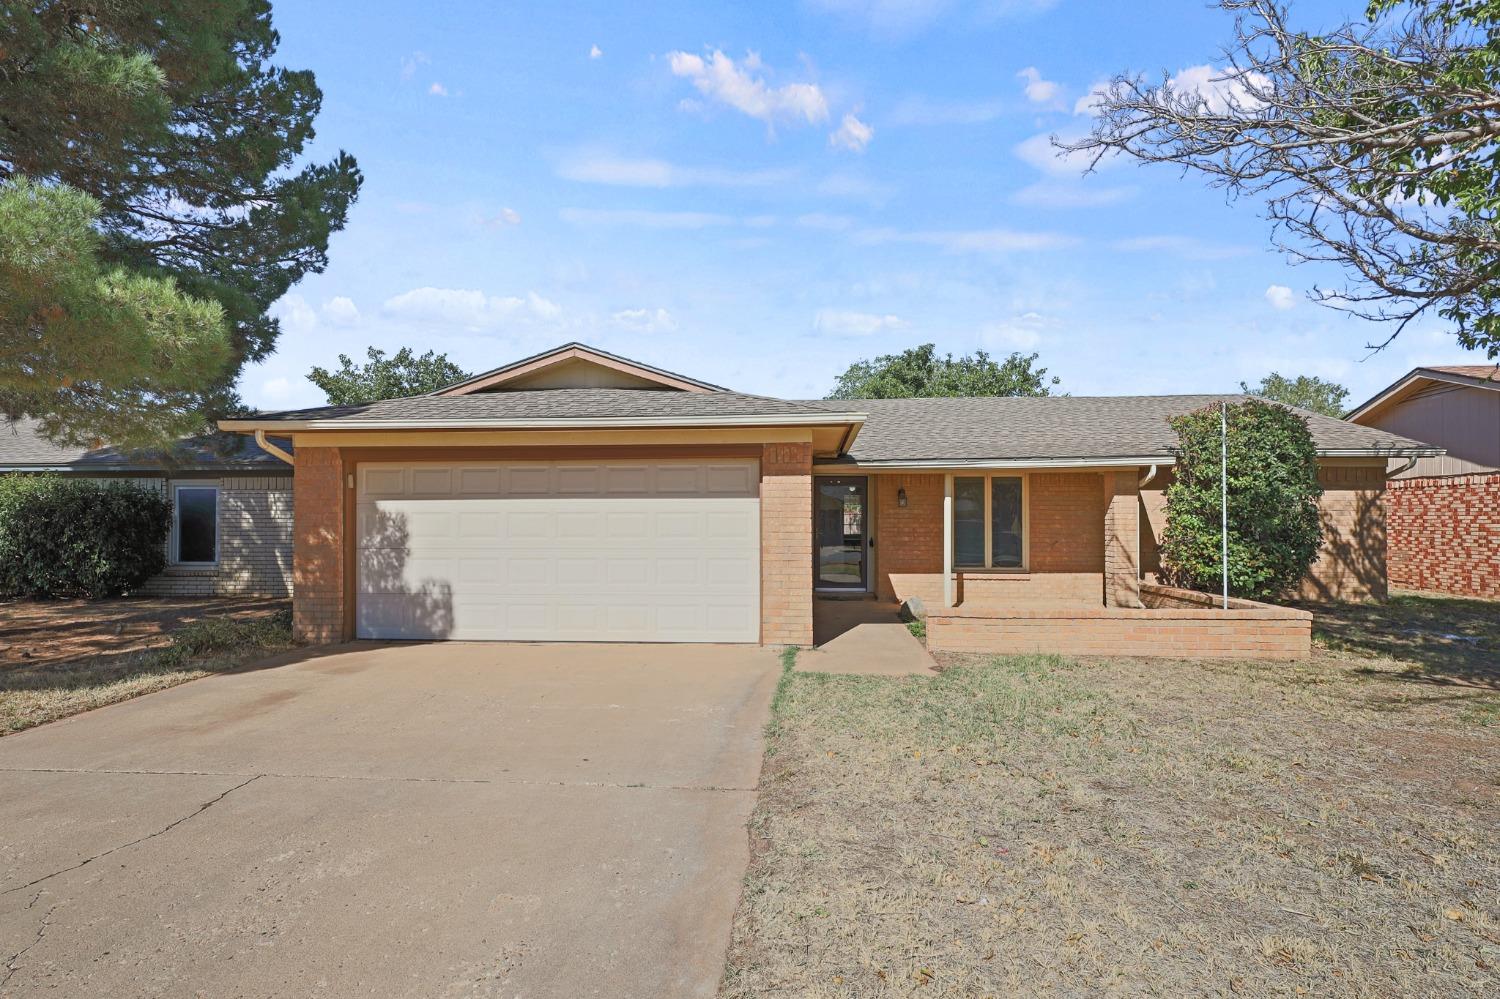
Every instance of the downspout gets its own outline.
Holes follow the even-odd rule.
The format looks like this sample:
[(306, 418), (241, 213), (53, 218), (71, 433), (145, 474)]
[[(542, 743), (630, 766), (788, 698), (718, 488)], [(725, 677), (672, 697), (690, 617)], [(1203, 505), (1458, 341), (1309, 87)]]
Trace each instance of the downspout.
[(270, 442), (267, 438), (264, 429), (256, 429), (254, 434), (255, 443), (265, 452), (290, 465), (295, 465), (294, 457), (283, 449)]
[(1153, 463), (1149, 468), (1145, 475), (1138, 480), (1138, 488), (1144, 488), (1158, 473), (1158, 465)]

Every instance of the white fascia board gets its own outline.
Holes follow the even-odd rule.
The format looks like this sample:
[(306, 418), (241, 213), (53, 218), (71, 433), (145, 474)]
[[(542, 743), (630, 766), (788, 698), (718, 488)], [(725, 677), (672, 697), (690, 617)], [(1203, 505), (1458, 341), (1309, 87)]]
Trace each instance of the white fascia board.
[(1124, 456), (1105, 458), (1044, 458), (1022, 459), (945, 459), (889, 460), (842, 463), (837, 467), (876, 470), (888, 469), (899, 470), (931, 469), (936, 470), (971, 469), (1052, 468), (1109, 467), (1132, 467), (1151, 464), (1166, 465), (1176, 464), (1172, 456)]
[(310, 419), (306, 420), (222, 420), (217, 424), (224, 431), (247, 432), (256, 430), (279, 431), (358, 430), (556, 430), (790, 426), (862, 425), (868, 414), (847, 413), (843, 414), (783, 414), (713, 417), (643, 417), (421, 421), (409, 420)]

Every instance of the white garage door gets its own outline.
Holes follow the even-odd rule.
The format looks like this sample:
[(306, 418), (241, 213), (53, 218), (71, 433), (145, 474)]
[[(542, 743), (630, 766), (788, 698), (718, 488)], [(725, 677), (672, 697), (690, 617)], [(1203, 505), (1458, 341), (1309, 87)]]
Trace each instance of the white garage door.
[(671, 462), (360, 464), (358, 488), (357, 634), (363, 638), (574, 641), (753, 642), (759, 638), (759, 474), (755, 460), (726, 460), (713, 462)]

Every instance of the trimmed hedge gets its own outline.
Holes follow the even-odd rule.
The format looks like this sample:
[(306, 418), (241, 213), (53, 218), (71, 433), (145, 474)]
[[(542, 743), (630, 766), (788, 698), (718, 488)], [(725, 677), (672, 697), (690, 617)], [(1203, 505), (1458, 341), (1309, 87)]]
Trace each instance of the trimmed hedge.
[[(1318, 558), (1323, 538), (1319, 509), (1318, 455), (1306, 419), (1287, 407), (1259, 400), (1251, 400), (1227, 407), (1229, 590), (1233, 596), (1265, 601), (1278, 599), (1293, 590)], [(1211, 406), (1169, 421), (1179, 439), (1175, 478), (1166, 491), (1166, 523), (1160, 551), (1166, 583), (1216, 594), (1222, 588), (1221, 441), (1219, 406)]]
[(48, 475), (0, 475), (0, 595), (12, 597), (101, 599), (128, 593), (165, 568), (165, 541), (170, 528), (171, 504), (160, 492), (127, 483), (99, 482)]

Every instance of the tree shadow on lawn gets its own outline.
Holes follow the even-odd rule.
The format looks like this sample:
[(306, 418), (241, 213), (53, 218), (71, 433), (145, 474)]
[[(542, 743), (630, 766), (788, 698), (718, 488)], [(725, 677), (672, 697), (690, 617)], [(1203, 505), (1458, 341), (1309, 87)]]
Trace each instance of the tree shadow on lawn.
[(1354, 670), (1358, 674), (1386, 679), (1500, 690), (1500, 601), (1401, 593), (1382, 603), (1334, 603), (1310, 605), (1314, 618), (1314, 637), (1330, 651), (1352, 653), (1363, 657), (1393, 660), (1408, 666), (1400, 672), (1369, 667)]

